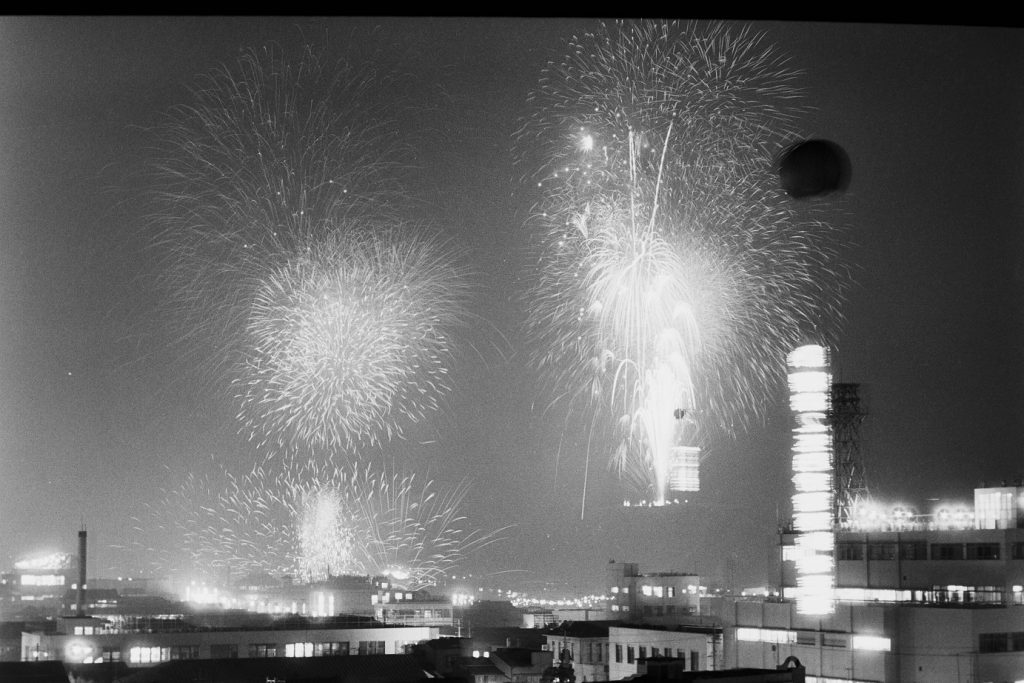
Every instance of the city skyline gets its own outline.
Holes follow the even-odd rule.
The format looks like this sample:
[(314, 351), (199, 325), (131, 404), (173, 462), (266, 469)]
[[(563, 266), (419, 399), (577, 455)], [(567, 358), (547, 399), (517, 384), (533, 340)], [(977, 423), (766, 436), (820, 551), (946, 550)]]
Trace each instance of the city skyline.
[[(598, 20), (375, 18), (76, 18), (0, 19), (5, 56), (0, 146), (5, 154), (0, 223), (0, 563), (7, 565), (36, 549), (71, 549), (80, 524), (89, 527), (91, 573), (114, 575), (141, 570), (119, 549), (143, 506), (215, 461), (242, 473), (265, 456), (237, 432), (237, 407), (174, 346), (180, 331), (160, 311), (152, 250), (146, 249), (139, 174), (162, 114), (186, 102), (197, 77), (273, 41), (292, 51), (305, 42), (322, 46), (328, 56), (367, 55), (373, 66), (402, 73), (403, 98), (430, 105), (398, 124), (418, 142), (410, 187), (428, 214), (467, 250), (477, 274), (473, 314), (486, 321), (465, 331), (441, 408), (408, 428), (403, 438), (368, 447), (367, 456), (389, 467), (448, 483), (472, 479), (462, 510), (479, 530), (512, 527), (462, 568), (512, 585), (572, 576), (583, 588), (604, 580), (595, 570), (612, 559), (751, 584), (768, 581), (776, 529), (788, 514), (790, 426), (785, 390), (770, 399), (764, 415), (733, 439), (716, 441), (702, 464), (701, 491), (686, 503), (653, 510), (622, 509), (620, 489), (599, 455), (590, 463), (585, 515), (579, 511), (587, 462), (582, 444), (559, 445), (564, 418), (548, 413), (518, 335), (522, 313), (517, 307), (528, 243), (526, 193), (512, 140), (547, 61), (563, 58), (568, 39), (599, 26)], [(1014, 28), (782, 22), (755, 22), (751, 26), (791, 61), (808, 107), (792, 124), (802, 137), (829, 139), (847, 150), (853, 177), (846, 192), (814, 200), (845, 233), (840, 259), (853, 271), (831, 353), (835, 380), (860, 383), (869, 415), (861, 431), (868, 484), (881, 498), (924, 505), (930, 497), (969, 497), (975, 484), (1018, 478), (1024, 419), (1021, 199), (1024, 42)]]

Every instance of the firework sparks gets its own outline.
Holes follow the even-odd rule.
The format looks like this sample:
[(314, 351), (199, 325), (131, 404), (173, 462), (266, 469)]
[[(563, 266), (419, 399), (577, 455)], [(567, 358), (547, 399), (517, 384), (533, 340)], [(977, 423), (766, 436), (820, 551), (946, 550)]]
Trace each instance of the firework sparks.
[(355, 464), (344, 468), (294, 460), (281, 468), (282, 462), (254, 467), (240, 478), (221, 468), (215, 478), (189, 475), (181, 486), (168, 492), (163, 500), (150, 506), (150, 520), (137, 520), (137, 530), (155, 524), (146, 534), (158, 533), (186, 549), (184, 557), (174, 553), (151, 553), (160, 569), (174, 573), (213, 573), (289, 575), (304, 581), (316, 581), (338, 574), (390, 575), (411, 589), (431, 586), (471, 553), (497, 540), (497, 532), (487, 533), (469, 528), (469, 520), (459, 512), (469, 486), (466, 481), (448, 489), (429, 481), (421, 484), (414, 475), (391, 474)]
[(438, 406), (438, 399), (449, 391), (446, 367), (453, 353), (447, 331), (461, 325), (467, 295), (464, 276), (451, 257), (453, 252), (445, 243), (421, 234), (402, 234), (394, 229), (336, 233), (306, 248), (278, 270), (266, 276), (254, 299), (247, 330), (252, 346), (246, 358), (240, 418), (251, 433), (263, 440), (276, 439), (278, 447), (296, 439), (318, 447), (348, 446), (401, 432), (402, 421), (415, 421)]
[(732, 431), (762, 413), (771, 388), (780, 383), (779, 360), (802, 334), (835, 312), (839, 279), (832, 267), (834, 230), (822, 222), (798, 216), (777, 187), (771, 158), (790, 136), (800, 94), (793, 84), (798, 75), (760, 35), (723, 26), (653, 22), (621, 22), (571, 41), (568, 58), (548, 69), (532, 101), (535, 113), (525, 124), (518, 140), (527, 162), (540, 169), (536, 225), (540, 237), (533, 285), (528, 292), (528, 331), (536, 346), (535, 365), (549, 377), (558, 401), (591, 414), (592, 426), (614, 424), (613, 465), (642, 494), (658, 504), (665, 502), (669, 463), (675, 446), (705, 442), (711, 433)]
[(326, 69), (311, 49), (293, 66), (274, 50), (246, 52), (235, 66), (215, 71), (193, 91), (193, 104), (175, 108), (157, 134), (163, 155), (157, 165), (156, 243), (166, 257), (163, 277), (174, 311), (185, 316), (184, 341), (213, 352), (202, 370), (205, 377), (231, 376), (239, 400), (242, 428), (257, 441), (332, 447), (374, 442), (401, 432), (402, 425), (435, 408), (448, 387), (445, 376), (450, 358), (449, 331), (460, 318), (464, 281), (452, 244), (401, 218), (407, 210), (400, 180), (403, 155), (387, 110), (373, 98), (395, 85), (391, 79), (343, 63)]

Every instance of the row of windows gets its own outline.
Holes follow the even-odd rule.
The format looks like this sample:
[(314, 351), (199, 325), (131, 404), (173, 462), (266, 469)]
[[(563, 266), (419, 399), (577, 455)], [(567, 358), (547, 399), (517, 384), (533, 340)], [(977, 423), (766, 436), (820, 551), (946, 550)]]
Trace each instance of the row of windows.
[[(677, 593), (675, 586), (647, 585), (642, 585), (640, 588), (641, 594), (647, 597), (664, 598), (675, 598)], [(623, 587), (614, 586), (609, 590), (613, 594), (629, 594), (630, 590), (628, 586)]]
[(1024, 632), (1013, 632), (1009, 633), (983, 633), (979, 634), (979, 652), (985, 653), (1017, 651), (1024, 651)]
[[(341, 656), (350, 654), (349, 642), (301, 642), (286, 644), (282, 647), (275, 643), (263, 643), (251, 644), (248, 651), (249, 657), (256, 658), (271, 657), (306, 657)], [(129, 649), (129, 662), (142, 664), (163, 662), (182, 659), (200, 659), (200, 645), (181, 645), (168, 647), (152, 646), (137, 646)], [(212, 644), (210, 657), (214, 659), (238, 658), (238, 644)], [(385, 654), (385, 641), (359, 641), (358, 654)], [(103, 661), (118, 661), (122, 658), (120, 650), (104, 650)]]
[[(342, 656), (350, 654), (350, 644), (346, 641), (339, 642), (309, 642), (287, 643), (283, 647), (275, 643), (258, 643), (249, 645), (249, 657), (254, 658), (285, 656), (283, 657), (305, 657)], [(358, 654), (385, 654), (385, 641), (359, 641)]]
[[(638, 659), (648, 659), (648, 647), (628, 645), (625, 648), (625, 662), (631, 664)], [(673, 657), (671, 648), (650, 647), (650, 657)], [(698, 651), (689, 651), (690, 670), (698, 671), (700, 657)], [(623, 645), (618, 643), (615, 646), (615, 663), (623, 663)], [(686, 650), (676, 648), (674, 658), (682, 660), (684, 669), (686, 665)]]
[[(934, 543), (930, 545), (923, 541), (899, 542), (887, 542), (866, 543), (858, 542), (838, 542), (836, 548), (837, 561), (860, 561), (866, 559), (873, 561), (897, 560), (897, 550), (900, 560), (999, 560), (1001, 556), (1001, 545), (997, 543)], [(1011, 559), (1024, 559), (1024, 543), (1017, 542), (1010, 545)]]

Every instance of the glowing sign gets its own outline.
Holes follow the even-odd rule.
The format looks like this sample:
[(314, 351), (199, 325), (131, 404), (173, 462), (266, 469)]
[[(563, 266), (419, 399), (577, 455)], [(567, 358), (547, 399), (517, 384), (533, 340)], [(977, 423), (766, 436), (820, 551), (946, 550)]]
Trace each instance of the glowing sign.
[(827, 351), (821, 346), (807, 345), (795, 349), (788, 357), (789, 373), (790, 405), (795, 417), (793, 456), (793, 479), (795, 490), (792, 500), (794, 526), (797, 533), (793, 552), (797, 573), (796, 601), (798, 613), (817, 615), (833, 613), (834, 607), (834, 538), (832, 533), (833, 497), (832, 439), (828, 423), (829, 394), (831, 385)]

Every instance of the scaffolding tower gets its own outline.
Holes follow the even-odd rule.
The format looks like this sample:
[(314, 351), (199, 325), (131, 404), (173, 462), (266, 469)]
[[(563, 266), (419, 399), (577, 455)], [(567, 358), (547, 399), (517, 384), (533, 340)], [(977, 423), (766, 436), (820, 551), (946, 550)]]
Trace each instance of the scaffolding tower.
[(867, 489), (861, 457), (860, 438), (860, 427), (867, 414), (861, 403), (859, 389), (860, 385), (855, 383), (832, 383), (828, 421), (832, 428), (833, 450), (832, 448), (834, 486), (833, 521), (837, 528), (847, 528), (851, 522), (857, 502), (867, 497)]

